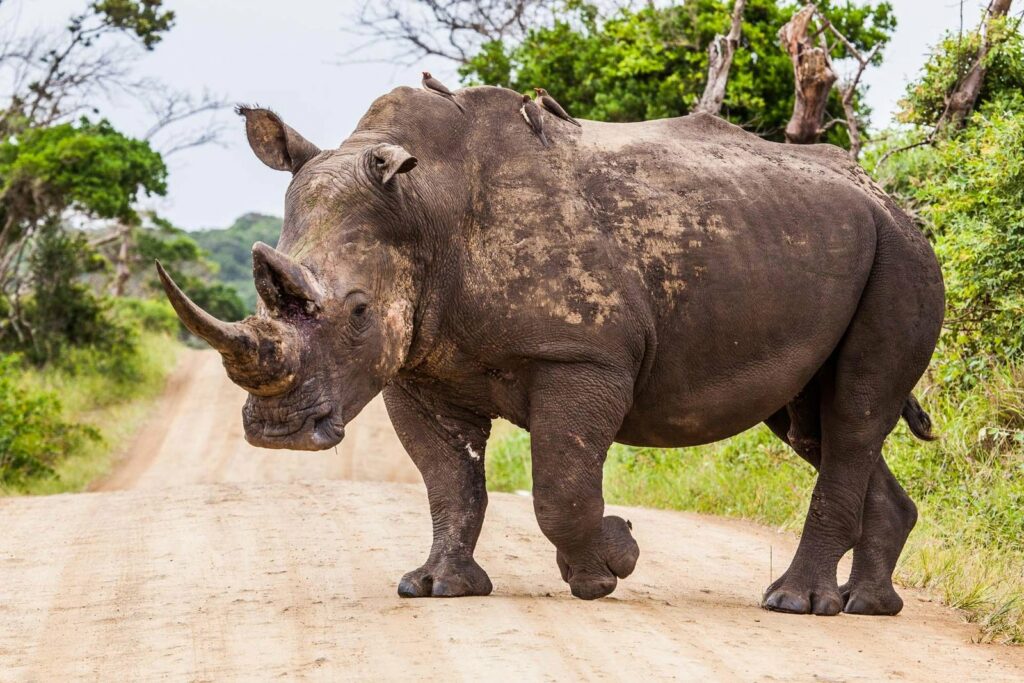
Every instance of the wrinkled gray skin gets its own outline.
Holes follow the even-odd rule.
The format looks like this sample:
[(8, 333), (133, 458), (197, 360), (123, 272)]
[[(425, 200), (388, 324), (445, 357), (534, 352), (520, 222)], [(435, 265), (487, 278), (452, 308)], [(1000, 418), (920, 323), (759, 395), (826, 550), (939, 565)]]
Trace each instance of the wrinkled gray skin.
[[(232, 326), (207, 317), (165, 281), (182, 320), (221, 351), (230, 377), (251, 392), (243, 414), (247, 440), (264, 447), (323, 449), (340, 442), (345, 425), (382, 389), (396, 431), (425, 478), (435, 537), (425, 565), (406, 574), (398, 588), (403, 597), (489, 594), (492, 582), (472, 557), (486, 508), (484, 450), (492, 419), (501, 416), (531, 431), (535, 514), (574, 596), (590, 599), (607, 595), (634, 567), (639, 551), (624, 520), (603, 514), (602, 467), (610, 443), (685, 447), (719, 440), (763, 422), (820, 472), (793, 565), (765, 591), (764, 606), (788, 612), (894, 614), (902, 608), (890, 576), (917, 512), (881, 458), (882, 444), (903, 413), (919, 436), (928, 437), (928, 419), (909, 394), (929, 362), (943, 317), (943, 284), (933, 251), (909, 219), (837, 147), (770, 144), (708, 114), (633, 124), (583, 123), (582, 129), (544, 113), (552, 147), (544, 150), (519, 113), (521, 96), (509, 90), (483, 87), (455, 93), (467, 114), (437, 95), (402, 87), (377, 100), (341, 148), (321, 151), (264, 109), (241, 109), (255, 154), (271, 167), (292, 172), (279, 251), (256, 244), (253, 267), (263, 303), (256, 317)], [(848, 584), (837, 586), (836, 563), (852, 547), (855, 559)]]

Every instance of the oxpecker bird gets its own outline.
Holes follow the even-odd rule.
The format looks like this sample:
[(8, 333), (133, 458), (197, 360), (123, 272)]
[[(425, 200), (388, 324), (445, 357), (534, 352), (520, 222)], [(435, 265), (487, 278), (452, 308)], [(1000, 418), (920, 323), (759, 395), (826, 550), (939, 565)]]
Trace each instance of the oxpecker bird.
[(540, 109), (528, 95), (523, 95), (522, 100), (522, 106), (520, 111), (524, 118), (538, 137), (545, 148), (549, 146), (543, 127), (543, 115)]
[(543, 88), (535, 88), (536, 96), (536, 102), (546, 110), (555, 116), (571, 123), (579, 127), (582, 127), (580, 123), (566, 112), (562, 106)]
[(461, 112), (465, 113), (465, 109), (456, 101), (453, 94), (446, 86), (436, 79), (427, 71), (422, 71), (422, 86), (424, 90), (440, 95), (451, 101)]

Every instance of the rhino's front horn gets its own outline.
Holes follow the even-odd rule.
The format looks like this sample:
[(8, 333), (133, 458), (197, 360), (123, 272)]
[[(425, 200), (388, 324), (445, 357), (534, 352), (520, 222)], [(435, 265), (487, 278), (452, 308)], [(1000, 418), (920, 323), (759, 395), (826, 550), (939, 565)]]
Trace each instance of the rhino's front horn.
[(156, 266), (161, 282), (171, 304), (181, 321), (189, 331), (208, 342), (213, 348), (224, 354), (235, 356), (243, 356), (257, 353), (258, 342), (252, 331), (242, 323), (229, 323), (221, 321), (205, 311), (184, 294), (158, 261)]
[(206, 341), (223, 356), (225, 367), (231, 380), (254, 395), (273, 395), (284, 391), (293, 383), (298, 354), (293, 333), (282, 324), (272, 321), (251, 318), (245, 321), (230, 323), (219, 320), (205, 311), (184, 294), (158, 261), (156, 265), (161, 282), (171, 304), (181, 321), (192, 333)]

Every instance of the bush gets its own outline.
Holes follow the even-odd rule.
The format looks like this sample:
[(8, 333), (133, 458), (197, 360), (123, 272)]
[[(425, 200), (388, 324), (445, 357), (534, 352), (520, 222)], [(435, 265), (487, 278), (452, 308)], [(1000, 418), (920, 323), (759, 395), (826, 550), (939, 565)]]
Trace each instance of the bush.
[(113, 300), (111, 310), (113, 319), (124, 326), (136, 328), (145, 331), (173, 335), (178, 331), (179, 321), (170, 303), (165, 300), (160, 300), (129, 298), (119, 298)]
[(85, 441), (99, 440), (99, 433), (91, 427), (65, 422), (62, 418), (62, 407), (56, 395), (50, 392), (30, 391), (18, 385), (23, 371), (19, 358), (14, 355), (0, 356), (0, 485), (6, 486), (21, 483), (30, 478), (53, 476), (53, 464), (63, 455), (81, 446)]
[[(1024, 96), (1017, 92), (998, 96), (971, 115), (965, 128), (953, 136), (940, 138), (933, 147), (920, 147), (892, 156), (880, 170), (882, 182), (913, 215), (932, 240), (943, 269), (947, 293), (947, 317), (935, 368), (938, 379), (968, 386), (989, 375), (1006, 362), (1018, 363), (1024, 360), (1024, 266)], [(897, 149), (915, 134), (891, 136), (886, 146), (871, 150), (867, 162), (869, 169), (886, 149)]]
[(936, 237), (935, 247), (943, 266), (947, 287), (947, 332), (943, 340), (943, 352), (953, 360), (950, 376), (986, 374), (986, 368), (1005, 361), (1015, 361), (1024, 357), (1024, 254), (1024, 96), (1017, 94), (988, 103), (972, 116), (969, 126), (956, 138), (943, 142), (936, 150), (938, 172), (924, 180), (917, 196), (928, 205), (924, 213)]

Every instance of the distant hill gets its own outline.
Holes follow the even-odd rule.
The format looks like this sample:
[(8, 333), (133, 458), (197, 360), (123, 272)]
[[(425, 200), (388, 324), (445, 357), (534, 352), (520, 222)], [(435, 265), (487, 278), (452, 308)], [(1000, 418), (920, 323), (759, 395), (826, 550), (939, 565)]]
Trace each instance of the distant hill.
[(209, 254), (209, 258), (220, 266), (218, 279), (236, 289), (250, 311), (255, 311), (256, 295), (252, 275), (251, 247), (258, 240), (273, 246), (277, 244), (282, 227), (282, 218), (256, 213), (247, 213), (236, 220), (233, 225), (225, 229), (206, 229), (188, 233)]

